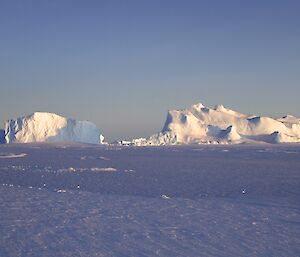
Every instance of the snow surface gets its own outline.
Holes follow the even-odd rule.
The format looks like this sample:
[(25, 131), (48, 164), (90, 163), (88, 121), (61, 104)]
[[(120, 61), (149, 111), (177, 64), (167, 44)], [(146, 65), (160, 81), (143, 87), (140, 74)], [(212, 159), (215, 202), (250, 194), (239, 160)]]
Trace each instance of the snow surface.
[(203, 104), (199, 103), (186, 110), (173, 110), (169, 111), (163, 128), (161, 132), (153, 135), (147, 139), (143, 138), (133, 140), (131, 145), (158, 145), (181, 144), (210, 144), (212, 143), (217, 144), (221, 143), (224, 144), (232, 143), (255, 142), (282, 143), (293, 142), (295, 143), (300, 142), (300, 120), (293, 116), (289, 115), (279, 119), (275, 119), (268, 117), (263, 117), (243, 114), (224, 107), (223, 105), (218, 105), (213, 108), (205, 107)]
[(5, 121), (5, 135), (7, 144), (15, 142), (19, 143), (42, 142), (77, 142), (98, 144), (104, 142), (104, 139), (96, 125), (88, 121), (79, 121), (72, 119), (63, 117), (53, 113), (39, 112), (32, 113), (34, 114), (12, 120)]
[[(9, 144), (0, 146), (1, 155), (26, 154), (23, 158), (0, 159), (0, 256), (10, 257), (45, 256), (185, 256), (222, 257), (235, 256), (252, 257), (281, 256), (298, 257), (300, 250), (300, 146), (290, 144), (284, 145), (208, 145), (153, 147), (128, 147), (56, 143), (54, 144)], [(114, 167), (114, 172), (104, 171), (108, 167)], [(96, 167), (102, 171), (92, 171)]]

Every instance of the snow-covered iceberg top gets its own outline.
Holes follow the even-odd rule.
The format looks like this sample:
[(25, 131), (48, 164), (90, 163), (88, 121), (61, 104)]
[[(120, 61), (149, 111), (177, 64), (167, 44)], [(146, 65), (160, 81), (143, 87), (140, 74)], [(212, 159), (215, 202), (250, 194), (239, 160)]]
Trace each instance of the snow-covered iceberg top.
[(167, 117), (164, 125), (162, 131), (147, 138), (135, 139), (130, 143), (133, 145), (157, 145), (202, 143), (204, 144), (219, 143), (223, 143), (262, 142), (274, 143), (291, 142), (300, 142), (300, 120), (294, 116), (288, 115), (282, 118), (278, 119), (243, 114), (227, 108), (222, 105), (217, 105), (213, 108), (205, 107), (202, 103), (198, 103), (187, 109), (181, 110), (172, 110), (168, 111)]
[(19, 143), (42, 142), (77, 142), (97, 144), (103, 143), (104, 139), (96, 125), (94, 123), (87, 121), (78, 121), (74, 119), (66, 118), (53, 113), (43, 112), (36, 112), (32, 114), (24, 117), (9, 120), (5, 122), (5, 137), (6, 143), (10, 143), (15, 142)]

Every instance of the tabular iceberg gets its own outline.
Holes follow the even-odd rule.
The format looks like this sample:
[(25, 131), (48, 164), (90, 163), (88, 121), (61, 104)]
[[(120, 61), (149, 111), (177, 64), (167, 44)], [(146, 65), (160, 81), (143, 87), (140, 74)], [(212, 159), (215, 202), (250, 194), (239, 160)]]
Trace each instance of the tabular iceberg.
[(164, 125), (162, 131), (147, 138), (134, 139), (131, 145), (157, 145), (201, 143), (205, 144), (218, 143), (231, 143), (254, 142), (281, 143), (286, 142), (300, 142), (300, 120), (294, 116), (288, 115), (282, 118), (278, 119), (243, 114), (224, 107), (223, 105), (218, 105), (213, 108), (207, 107), (200, 103), (198, 103), (185, 110), (172, 110), (168, 111), (167, 117)]
[(19, 143), (42, 142), (76, 142), (98, 144), (103, 143), (104, 139), (96, 125), (88, 121), (78, 121), (74, 119), (66, 118), (53, 113), (41, 112), (36, 112), (31, 115), (15, 119), (12, 119), (5, 122), (5, 137), (6, 143), (12, 143), (14, 142)]

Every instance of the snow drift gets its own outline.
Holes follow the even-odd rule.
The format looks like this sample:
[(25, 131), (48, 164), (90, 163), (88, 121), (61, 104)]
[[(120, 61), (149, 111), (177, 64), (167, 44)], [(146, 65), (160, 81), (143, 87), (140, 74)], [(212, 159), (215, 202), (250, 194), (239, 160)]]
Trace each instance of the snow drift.
[(91, 143), (95, 144), (102, 143), (104, 139), (96, 125), (88, 121), (78, 121), (74, 119), (66, 118), (53, 113), (41, 112), (36, 112), (31, 115), (15, 119), (12, 119), (5, 122), (5, 139), (7, 143), (17, 142), (18, 143), (41, 142), (74, 142)]
[(300, 120), (294, 116), (288, 115), (282, 118), (278, 119), (243, 114), (224, 107), (223, 105), (218, 105), (213, 108), (207, 107), (200, 103), (183, 110), (169, 110), (165, 123), (161, 132), (157, 133), (146, 139), (145, 138), (135, 139), (132, 142), (133, 145), (158, 145), (179, 144), (202, 143), (206, 144), (229, 143), (256, 142), (280, 143), (287, 142), (300, 142)]

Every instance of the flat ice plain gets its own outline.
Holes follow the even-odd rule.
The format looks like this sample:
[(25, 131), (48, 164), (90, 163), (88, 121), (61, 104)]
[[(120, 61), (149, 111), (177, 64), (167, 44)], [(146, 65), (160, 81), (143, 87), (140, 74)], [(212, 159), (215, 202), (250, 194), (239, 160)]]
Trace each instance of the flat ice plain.
[(0, 256), (6, 257), (29, 256), (84, 256), (88, 257), (99, 256), (165, 256), (262, 257), (300, 257), (300, 146), (292, 145), (254, 145), (143, 147), (100, 146), (83, 144), (8, 144), (0, 146)]

